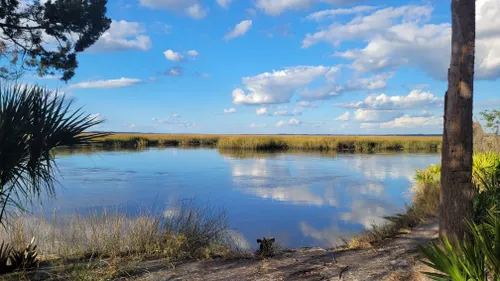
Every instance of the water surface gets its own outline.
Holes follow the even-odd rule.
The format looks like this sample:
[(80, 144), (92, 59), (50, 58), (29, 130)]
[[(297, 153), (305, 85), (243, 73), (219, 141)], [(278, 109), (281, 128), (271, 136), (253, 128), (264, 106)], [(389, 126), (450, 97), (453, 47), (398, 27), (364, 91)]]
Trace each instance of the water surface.
[(167, 148), (138, 151), (102, 151), (89, 154), (70, 154), (57, 156), (57, 162), (62, 175), (59, 181), (64, 188), (59, 188), (57, 200), (48, 203), (48, 209), (55, 209), (59, 213), (85, 212), (94, 208), (122, 208), (133, 214), (146, 208), (167, 208), (182, 199), (191, 199), (225, 207), (228, 213), (231, 228), (238, 231), (252, 244), (260, 236), (273, 236), (289, 247), (316, 246), (334, 246), (340, 236), (346, 236), (383, 221), (382, 217), (404, 209), (405, 204), (411, 201), (410, 189), (413, 181), (414, 171), (439, 162), (439, 154), (347, 154), (325, 153), (249, 153), (200, 149)]

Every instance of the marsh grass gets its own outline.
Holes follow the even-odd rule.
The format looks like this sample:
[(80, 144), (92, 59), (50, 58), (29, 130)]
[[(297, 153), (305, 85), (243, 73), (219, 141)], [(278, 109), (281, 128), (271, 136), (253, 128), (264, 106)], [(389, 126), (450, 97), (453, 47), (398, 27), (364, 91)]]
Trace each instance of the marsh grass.
[(75, 214), (66, 218), (53, 217), (49, 218), (23, 215), (16, 218), (4, 229), (0, 229), (0, 240), (10, 243), (15, 249), (25, 246), (34, 237), (42, 260), (61, 259), (84, 259), (89, 260), (106, 258), (112, 260), (123, 257), (140, 259), (145, 258), (162, 258), (173, 261), (182, 259), (199, 258), (207, 258), (230, 250), (231, 245), (226, 244), (225, 234), (227, 230), (227, 220), (224, 210), (213, 208), (204, 208), (191, 205), (183, 204), (176, 208), (175, 214), (171, 216), (149, 212), (144, 212), (138, 215), (132, 216), (117, 212), (104, 211), (100, 212), (92, 212), (85, 216)]
[(113, 134), (100, 139), (102, 145), (106, 147), (123, 148), (135, 148), (165, 146), (184, 146), (188, 147), (197, 146), (216, 147), (220, 149), (270, 150), (322, 150), (345, 151), (366, 152), (384, 150), (439, 151), (441, 147), (441, 137), (437, 136), (307, 136), (289, 135), (285, 136), (271, 135), (195, 135), (179, 134), (175, 135), (167, 134)]

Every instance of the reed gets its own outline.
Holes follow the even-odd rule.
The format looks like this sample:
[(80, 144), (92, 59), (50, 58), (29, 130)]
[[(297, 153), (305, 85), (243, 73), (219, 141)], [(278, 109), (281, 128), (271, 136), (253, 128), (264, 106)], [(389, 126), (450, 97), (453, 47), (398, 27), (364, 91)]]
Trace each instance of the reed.
[(272, 135), (201, 135), (173, 134), (113, 134), (100, 139), (103, 146), (117, 148), (136, 148), (170, 146), (185, 146), (189, 147), (198, 146), (202, 146), (215, 147), (221, 149), (268, 150), (322, 150), (345, 151), (364, 152), (388, 150), (437, 151), (441, 148), (441, 136), (313, 136), (291, 135), (284, 136)]

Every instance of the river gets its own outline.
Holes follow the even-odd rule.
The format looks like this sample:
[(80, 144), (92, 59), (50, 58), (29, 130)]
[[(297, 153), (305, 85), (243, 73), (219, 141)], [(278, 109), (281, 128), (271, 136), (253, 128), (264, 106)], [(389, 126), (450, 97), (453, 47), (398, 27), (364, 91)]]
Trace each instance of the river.
[(143, 210), (160, 209), (167, 214), (181, 200), (191, 200), (224, 208), (228, 215), (230, 227), (253, 244), (257, 237), (272, 236), (288, 247), (322, 246), (326, 247), (335, 245), (340, 237), (348, 237), (375, 223), (383, 223), (383, 217), (404, 210), (405, 204), (411, 203), (411, 189), (416, 169), (421, 169), (439, 162), (440, 154), (381, 153), (375, 154), (347, 154), (308, 152), (261, 153), (236, 151), (220, 151), (213, 149), (194, 149), (166, 148), (137, 151), (99, 151), (91, 153), (72, 153), (58, 154), (56, 160), (60, 173), (57, 197), (44, 205), (45, 211), (55, 211), (59, 214), (84, 213), (92, 209), (119, 209), (133, 215)]

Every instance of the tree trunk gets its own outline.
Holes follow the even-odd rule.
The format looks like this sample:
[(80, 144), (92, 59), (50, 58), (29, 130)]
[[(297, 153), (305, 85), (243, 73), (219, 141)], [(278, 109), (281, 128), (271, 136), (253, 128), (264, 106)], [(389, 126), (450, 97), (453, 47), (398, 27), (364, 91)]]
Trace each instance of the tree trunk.
[(450, 67), (448, 71), (448, 89), (445, 96), (443, 145), (442, 146), (442, 161), (440, 203), (439, 213), (440, 227), (440, 235), (461, 240), (468, 231), (463, 220), (471, 218), (473, 214), (472, 201), (474, 194), (472, 182), (473, 123), (472, 115), (473, 101), (474, 58), (475, 40), (475, 0), (452, 0), (451, 6), (452, 14), (452, 47)]

